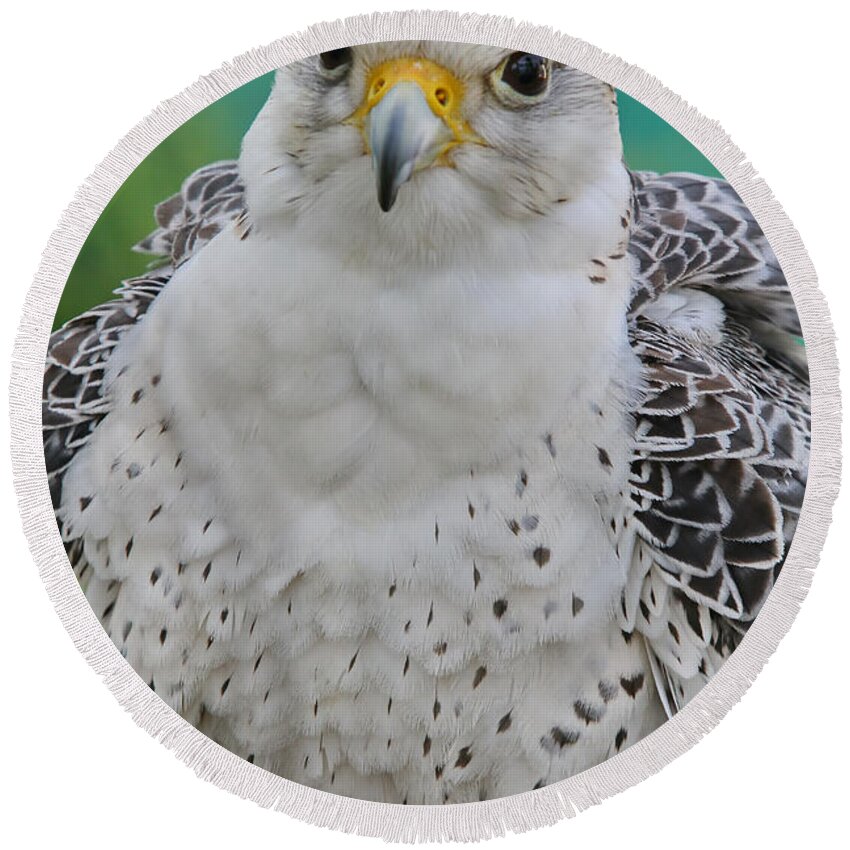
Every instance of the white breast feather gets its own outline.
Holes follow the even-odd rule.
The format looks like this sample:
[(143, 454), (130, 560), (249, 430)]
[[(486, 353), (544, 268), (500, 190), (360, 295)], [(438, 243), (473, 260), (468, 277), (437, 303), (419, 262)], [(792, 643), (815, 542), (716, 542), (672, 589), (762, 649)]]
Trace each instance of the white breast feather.
[[(620, 309), (631, 281), (628, 261), (610, 264), (608, 286), (593, 286), (584, 268), (547, 277), (505, 262), (481, 263), (469, 280), (412, 273), (405, 286), (388, 289), (374, 269), (342, 266), (295, 241), (240, 239), (231, 229), (179, 272), (143, 322), (122, 342), (109, 367), (113, 409), (65, 476), (63, 506), (67, 535), (82, 536), (94, 573), (87, 590), (131, 664), (166, 701), (226, 746), (277, 773), (339, 793), (408, 802), (462, 801), (514, 793), (573, 774), (636, 740), (659, 719), (643, 644), (622, 634), (614, 616), (627, 571), (616, 544), (623, 537), (630, 438), (623, 387), (639, 384)], [(530, 286), (536, 289), (537, 311), (517, 310)]]

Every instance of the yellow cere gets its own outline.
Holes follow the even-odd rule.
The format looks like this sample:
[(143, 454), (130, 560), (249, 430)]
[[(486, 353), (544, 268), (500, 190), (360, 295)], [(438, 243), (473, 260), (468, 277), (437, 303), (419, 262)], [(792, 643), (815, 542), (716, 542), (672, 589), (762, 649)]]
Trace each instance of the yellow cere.
[(463, 83), (450, 71), (428, 59), (416, 57), (401, 57), (384, 62), (374, 68), (369, 76), (364, 100), (347, 121), (362, 128), (367, 115), (390, 89), (396, 84), (403, 81), (415, 82), (421, 88), (432, 111), (444, 121), (454, 135), (452, 146), (464, 142), (483, 143), (463, 118), (462, 110), (464, 89)]

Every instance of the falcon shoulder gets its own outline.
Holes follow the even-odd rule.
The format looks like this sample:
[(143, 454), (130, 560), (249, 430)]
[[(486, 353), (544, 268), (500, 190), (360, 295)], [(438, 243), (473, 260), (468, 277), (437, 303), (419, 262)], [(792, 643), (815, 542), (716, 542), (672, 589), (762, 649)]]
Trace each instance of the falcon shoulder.
[(662, 700), (670, 714), (687, 701), (729, 656), (764, 603), (785, 558), (802, 504), (808, 464), (810, 417), (808, 377), (797, 315), (788, 286), (765, 236), (746, 206), (725, 181), (689, 174), (656, 175), (633, 174), (635, 218), (629, 249), (636, 260), (637, 273), (629, 315), (631, 345), (643, 364), (645, 387), (635, 412), (635, 447), (631, 470), (633, 554), (620, 617), (624, 631), (641, 633), (646, 641)]
[(243, 188), (240, 182), (236, 162), (226, 161), (206, 166), (193, 173), (183, 184), (179, 193), (157, 205), (154, 212), (158, 228), (135, 247), (136, 251), (153, 255), (159, 265), (143, 275), (124, 281), (115, 292), (117, 298), (88, 310), (53, 333), (49, 341), (43, 384), (42, 422), (47, 472), (54, 508), (59, 508), (63, 476), (76, 453), (86, 444), (95, 428), (109, 411), (110, 401), (103, 385), (104, 375), (110, 356), (125, 333), (144, 317), (154, 300), (170, 280), (175, 270), (204, 246), (228, 223), (243, 213)]

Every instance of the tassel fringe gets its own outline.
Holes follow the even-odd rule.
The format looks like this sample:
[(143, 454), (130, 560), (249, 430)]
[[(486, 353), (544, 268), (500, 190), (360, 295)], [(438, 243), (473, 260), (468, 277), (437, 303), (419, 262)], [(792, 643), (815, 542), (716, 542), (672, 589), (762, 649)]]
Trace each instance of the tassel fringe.
[[(813, 268), (797, 232), (763, 180), (716, 122), (709, 120), (647, 73), (586, 43), (550, 29), (497, 17), (434, 11), (413, 11), (361, 16), (315, 26), (239, 56), (164, 103), (128, 133), (80, 188), (50, 239), (25, 304), (14, 349), (11, 385), (12, 453), (15, 483), (24, 530), (51, 600), (74, 643), (136, 723), (158, 739), (202, 778), (239, 796), (312, 824), (393, 841), (471, 841), (537, 828), (574, 815), (647, 778), (697, 743), (742, 697), (792, 623), (806, 595), (828, 528), (840, 481), (840, 392), (833, 326)], [(395, 806), (330, 795), (280, 778), (252, 765), (210, 740), (171, 710), (143, 682), (120, 655), (86, 601), (67, 560), (54, 517), (45, 471), (41, 431), (41, 385), (47, 345), (58, 302), (72, 265), (89, 232), (115, 191), (158, 143), (204, 107), (263, 73), (319, 52), (364, 42), (426, 39), (479, 43), (526, 50), (563, 62), (605, 80), (650, 107), (701, 150), (732, 185), (756, 217), (774, 249), (791, 289), (804, 330), (810, 375), (814, 425), (809, 477), (803, 510), (786, 564), (768, 601), (736, 652), (688, 705), (654, 733), (613, 758), (574, 777), (533, 792), (481, 803), (446, 806)]]

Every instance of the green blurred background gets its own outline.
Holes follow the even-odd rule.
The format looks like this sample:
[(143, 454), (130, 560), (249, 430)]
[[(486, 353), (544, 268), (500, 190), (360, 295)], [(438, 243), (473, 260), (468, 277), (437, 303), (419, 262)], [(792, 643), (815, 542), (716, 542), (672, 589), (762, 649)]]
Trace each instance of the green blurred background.
[[(107, 300), (122, 280), (142, 273), (151, 263), (151, 256), (132, 252), (132, 246), (154, 229), (153, 209), (155, 204), (178, 191), (184, 178), (195, 169), (205, 164), (238, 156), (241, 139), (265, 101), (274, 78), (271, 72), (225, 96), (199, 113), (164, 140), (135, 170), (110, 201), (85, 242), (73, 267), (58, 307), (54, 328), (90, 307)], [(665, 121), (626, 94), (619, 92), (620, 118), (627, 164), (634, 170), (688, 171), (717, 176), (718, 172), (704, 156)]]

